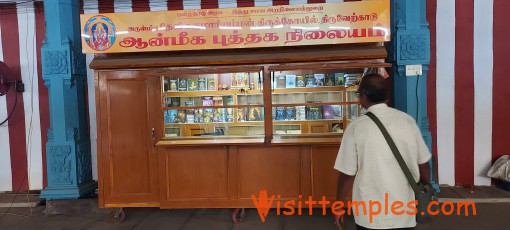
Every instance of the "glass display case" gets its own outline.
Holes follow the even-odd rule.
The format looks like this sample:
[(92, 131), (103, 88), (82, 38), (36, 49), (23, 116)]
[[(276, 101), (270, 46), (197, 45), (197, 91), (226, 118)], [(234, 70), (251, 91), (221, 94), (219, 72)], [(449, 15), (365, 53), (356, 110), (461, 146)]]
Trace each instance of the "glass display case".
[(360, 82), (363, 71), (362, 67), (357, 69), (311, 69), (277, 70), (271, 71), (272, 89), (272, 105), (273, 133), (276, 137), (281, 136), (291, 136), (300, 134), (303, 136), (318, 135), (322, 136), (327, 135), (335, 135), (342, 134), (350, 120), (356, 118), (359, 113), (359, 101), (355, 93), (357, 89), (357, 83)]
[[(260, 71), (235, 71), (212, 73), (184, 73), (164, 74), (161, 78), (163, 94), (162, 96), (165, 138), (169, 139), (193, 137), (210, 138), (254, 137), (303, 136), (334, 136), (342, 134), (349, 122), (360, 115), (361, 109), (356, 91), (365, 68), (311, 68), (295, 66), (288, 66), (284, 69), (279, 69), (274, 66), (270, 66), (266, 68), (260, 67)], [(269, 82), (264, 90), (264, 79)], [(271, 115), (264, 116), (267, 110)], [(265, 106), (264, 99), (269, 105)]]
[(163, 106), (165, 133), (165, 138), (201, 136), (264, 136), (264, 116), (262, 84), (262, 72), (229, 72), (227, 73), (189, 74), (180, 74), (161, 76), (163, 91)]

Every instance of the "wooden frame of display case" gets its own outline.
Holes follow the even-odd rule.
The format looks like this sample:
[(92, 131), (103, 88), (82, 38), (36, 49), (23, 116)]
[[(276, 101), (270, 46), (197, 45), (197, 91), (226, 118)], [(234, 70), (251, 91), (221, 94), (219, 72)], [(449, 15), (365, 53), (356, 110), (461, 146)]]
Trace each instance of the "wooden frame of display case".
[[(379, 61), (387, 56), (384, 48), (373, 44), (357, 44), (302, 47), (290, 47), (242, 50), (221, 50), (160, 53), (97, 55), (90, 65), (95, 71), (98, 141), (99, 206), (104, 207), (218, 208), (241, 207), (254, 207), (251, 196), (266, 188), (269, 193), (281, 195), (281, 200), (298, 199), (298, 195), (318, 197), (325, 196), (330, 200), (335, 199), (337, 172), (332, 168), (341, 140), (341, 135), (304, 134), (300, 135), (273, 135), (273, 124), (284, 123), (272, 120), (272, 110), (270, 71), (303, 67), (312, 70), (373, 67), (387, 67), (391, 65)], [(263, 82), (264, 122), (252, 123), (258, 125), (264, 124), (265, 135), (208, 138), (201, 136), (182, 138), (164, 138), (163, 104), (161, 76), (178, 72), (182, 74), (213, 73), (236, 71), (250, 71), (255, 69), (263, 71)], [(300, 124), (302, 129), (308, 128), (306, 121), (292, 121), (285, 124)], [(215, 94), (213, 91), (185, 92), (190, 95)], [(335, 90), (342, 90), (345, 104), (346, 90), (339, 87)], [(303, 92), (322, 89), (301, 88)], [(286, 92), (275, 88), (274, 92)]]

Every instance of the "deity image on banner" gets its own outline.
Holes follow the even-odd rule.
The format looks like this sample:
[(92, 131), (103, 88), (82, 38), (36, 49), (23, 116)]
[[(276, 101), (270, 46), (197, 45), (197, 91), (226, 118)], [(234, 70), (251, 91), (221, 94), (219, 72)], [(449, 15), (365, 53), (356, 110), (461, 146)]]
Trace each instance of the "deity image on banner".
[(106, 50), (112, 46), (115, 42), (116, 34), (115, 27), (112, 21), (108, 18), (104, 16), (99, 15), (89, 19), (85, 25), (84, 30), (84, 34), (81, 36), (84, 37), (87, 44), (93, 49), (98, 51), (102, 51)]

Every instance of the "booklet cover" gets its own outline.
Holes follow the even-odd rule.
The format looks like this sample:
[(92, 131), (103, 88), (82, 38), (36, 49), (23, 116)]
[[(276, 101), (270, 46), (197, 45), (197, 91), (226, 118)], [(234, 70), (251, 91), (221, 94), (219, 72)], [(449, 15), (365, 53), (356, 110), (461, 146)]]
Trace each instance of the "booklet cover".
[(215, 105), (213, 103), (213, 98), (210, 96), (205, 96), (202, 98), (203, 106), (211, 106)]
[(295, 88), (296, 86), (296, 75), (287, 75), (285, 76), (286, 82), (286, 88)]
[(286, 79), (284, 75), (280, 75), (278, 76), (277, 77), (276, 84), (276, 88), (286, 88)]
[(296, 118), (296, 108), (294, 107), (286, 107), (285, 110), (285, 120), (295, 120)]
[(207, 90), (207, 79), (205, 78), (199, 78), (198, 81), (198, 90), (203, 91)]
[(326, 76), (325, 79), (325, 86), (335, 86), (335, 79), (334, 74), (330, 73), (329, 73), (324, 76)]
[(305, 87), (305, 83), (304, 78), (303, 76), (296, 76), (296, 87)]
[(343, 86), (344, 84), (344, 73), (336, 73), (334, 74), (335, 80), (335, 85), (338, 86)]
[(192, 79), (188, 79), (188, 91), (196, 91), (198, 88), (198, 79), (196, 78), (190, 78)]
[(207, 90), (213, 91), (216, 90), (215, 79), (213, 78), (209, 78), (207, 81)]
[(305, 76), (305, 85), (306, 83), (305, 87), (316, 87), (315, 80), (314, 76), (312, 74), (308, 74), (306, 75)]
[(177, 88), (178, 82), (178, 80), (172, 79), (170, 79), (169, 82), (169, 91), (178, 91), (178, 86)]
[(323, 74), (314, 74), (315, 84), (317, 87), (321, 87), (325, 85), (325, 75)]
[(183, 78), (179, 79), (179, 83), (178, 88), (179, 91), (187, 91), (188, 89), (187, 90), (188, 85), (187, 83), (187, 79), (181, 79)]

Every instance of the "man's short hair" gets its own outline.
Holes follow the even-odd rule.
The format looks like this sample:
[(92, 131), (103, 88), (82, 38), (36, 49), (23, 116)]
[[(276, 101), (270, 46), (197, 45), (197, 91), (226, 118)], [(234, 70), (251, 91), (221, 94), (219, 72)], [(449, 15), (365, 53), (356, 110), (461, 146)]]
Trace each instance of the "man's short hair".
[(385, 78), (378, 74), (369, 74), (365, 76), (364, 76), (361, 82), (358, 90), (360, 94), (362, 94), (366, 95), (370, 102), (375, 103), (382, 103), (386, 101), (386, 82)]

